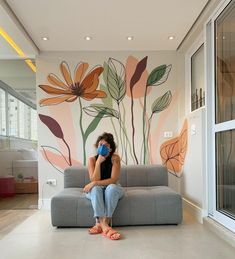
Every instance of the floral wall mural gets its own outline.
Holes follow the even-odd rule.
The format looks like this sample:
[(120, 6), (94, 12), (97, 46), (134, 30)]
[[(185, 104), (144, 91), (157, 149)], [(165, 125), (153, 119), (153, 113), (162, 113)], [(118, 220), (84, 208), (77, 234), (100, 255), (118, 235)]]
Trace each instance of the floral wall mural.
[(173, 174), (178, 177), (182, 176), (183, 167), (188, 145), (188, 124), (187, 120), (185, 120), (181, 131), (179, 135), (179, 136), (176, 137), (164, 142), (161, 146), (160, 149), (160, 153), (162, 161), (162, 164), (166, 166), (169, 172)]
[[(87, 161), (87, 144), (90, 138), (96, 138), (98, 134), (97, 129), (102, 126), (108, 131), (113, 133), (118, 147), (118, 152), (121, 157), (123, 164), (150, 164), (154, 162), (153, 156), (160, 152), (152, 142), (157, 128), (163, 126), (157, 124), (159, 114), (168, 110), (171, 105), (172, 101), (177, 99), (177, 92), (170, 89), (165, 89), (164, 86), (168, 79), (171, 75), (173, 68), (172, 64), (166, 64), (158, 63), (150, 67), (148, 64), (150, 57), (146, 56), (139, 58), (130, 55), (123, 61), (116, 58), (110, 57), (105, 60), (102, 65), (96, 65), (89, 70), (89, 66), (88, 62), (80, 62), (76, 65), (71, 65), (69, 61), (63, 61), (56, 64), (59, 69), (59, 73), (48, 72), (44, 79), (45, 83), (39, 84), (39, 88), (44, 97), (39, 99), (39, 117), (40, 121), (47, 129), (52, 138), (57, 138), (59, 145), (57, 146), (49, 145), (46, 139), (42, 139), (41, 143), (43, 157), (58, 171), (62, 173), (64, 168), (73, 165), (86, 165)], [(77, 116), (71, 115), (69, 110), (65, 125), (59, 116), (53, 116), (53, 110), (57, 107), (66, 103), (69, 105), (70, 110), (76, 110)], [(65, 127), (70, 127), (81, 140), (78, 148), (83, 151), (78, 154), (73, 152), (71, 136), (63, 132)], [(169, 157), (168, 146), (166, 148), (161, 146), (161, 155), (163, 162), (168, 168), (168, 170), (175, 171), (169, 166), (172, 162), (172, 158), (166, 157), (165, 152)], [(180, 140), (181, 144), (185, 135), (183, 133)], [(179, 155), (182, 159), (183, 151)], [(47, 111), (51, 111), (49, 115)], [(70, 122), (68, 118), (72, 118)], [(153, 141), (161, 141), (157, 139)]]

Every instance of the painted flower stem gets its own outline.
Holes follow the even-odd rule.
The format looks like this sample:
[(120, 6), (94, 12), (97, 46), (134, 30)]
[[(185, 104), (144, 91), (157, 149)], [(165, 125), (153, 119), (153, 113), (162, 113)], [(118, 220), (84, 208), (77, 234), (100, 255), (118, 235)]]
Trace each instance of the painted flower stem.
[(79, 120), (82, 137), (83, 143), (83, 164), (86, 165), (86, 157), (85, 142), (85, 136), (82, 124), (82, 119), (83, 115), (82, 113), (83, 111), (82, 107), (81, 98), (79, 97), (80, 113), (80, 120)]
[(143, 146), (144, 150), (143, 154), (144, 152), (143, 157), (143, 164), (146, 164), (146, 160), (147, 154), (146, 155), (147, 150), (146, 143), (146, 134), (145, 130), (146, 118), (145, 119), (146, 115), (146, 107), (147, 95), (147, 91), (148, 85), (146, 85), (145, 89), (144, 100), (143, 115)]
[(132, 87), (130, 93), (131, 91), (131, 115), (132, 131), (132, 143), (133, 153), (135, 160), (136, 164), (138, 164), (139, 163), (136, 155), (135, 148), (135, 134), (134, 119), (134, 112), (133, 107), (134, 109), (133, 93), (133, 90)]
[(117, 131), (113, 121), (113, 119), (114, 118), (110, 117), (111, 123), (114, 131), (115, 137), (117, 141), (117, 147), (119, 147), (119, 140)]
[(125, 126), (125, 125), (122, 121), (123, 127), (122, 125), (122, 130), (125, 136), (127, 143), (126, 150), (127, 152), (127, 146), (129, 146), (130, 154), (132, 157), (134, 163), (135, 161), (135, 157), (133, 156), (133, 152), (131, 148), (131, 144), (128, 138)]
[(148, 122), (149, 125), (147, 133), (147, 141), (146, 139), (147, 146), (147, 150), (149, 150), (149, 139), (151, 124), (153, 115), (155, 114), (153, 113), (152, 113), (148, 121), (149, 123)]
[(121, 132), (122, 134), (121, 123), (121, 115), (119, 103), (118, 104), (118, 110), (119, 116), (118, 120), (119, 124), (119, 133), (121, 145), (121, 158), (123, 155), (123, 149), (124, 151), (123, 140), (122, 136)]
[(128, 139), (126, 132), (125, 124), (126, 116), (126, 112), (123, 104), (122, 102), (123, 114), (123, 120), (121, 120), (121, 122), (123, 126), (122, 125), (123, 133), (123, 137), (125, 142), (124, 145), (125, 154), (126, 164), (128, 163), (127, 153)]
[(63, 141), (67, 147), (68, 151), (69, 161), (69, 165), (72, 166), (71, 156), (71, 152), (68, 144), (65, 140), (66, 139), (62, 138)]

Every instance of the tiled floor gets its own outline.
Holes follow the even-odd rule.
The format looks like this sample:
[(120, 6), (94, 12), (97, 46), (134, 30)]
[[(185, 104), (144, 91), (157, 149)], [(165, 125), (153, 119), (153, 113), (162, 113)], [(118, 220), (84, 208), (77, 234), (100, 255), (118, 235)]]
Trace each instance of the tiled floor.
[(105, 238), (101, 235), (89, 235), (86, 228), (70, 228), (58, 229), (51, 226), (50, 219), (50, 213), (47, 211), (38, 211), (31, 216), (0, 240), (0, 259), (16, 259), (20, 258), (29, 259), (87, 259), (91, 258), (100, 259), (109, 258), (116, 259), (157, 259), (176, 259), (180, 258), (215, 259), (234, 259), (235, 249), (229, 245), (202, 225), (193, 220), (189, 215), (185, 214), (183, 225), (175, 226), (145, 226), (125, 227), (117, 228), (124, 237), (119, 241), (112, 241)]

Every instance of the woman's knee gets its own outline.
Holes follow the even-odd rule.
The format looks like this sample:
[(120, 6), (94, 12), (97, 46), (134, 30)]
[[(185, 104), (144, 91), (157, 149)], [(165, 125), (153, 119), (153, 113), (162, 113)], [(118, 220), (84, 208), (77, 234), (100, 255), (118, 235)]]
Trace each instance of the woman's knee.
[(110, 195), (117, 194), (120, 196), (124, 195), (123, 194), (123, 192), (122, 187), (116, 184), (109, 184), (106, 189), (105, 191), (106, 195)]
[(115, 184), (109, 184), (106, 188), (106, 190), (104, 191), (109, 192), (115, 192), (119, 189), (117, 189), (117, 185)]
[(98, 194), (103, 193), (103, 190), (101, 186), (94, 186), (91, 190), (91, 194)]

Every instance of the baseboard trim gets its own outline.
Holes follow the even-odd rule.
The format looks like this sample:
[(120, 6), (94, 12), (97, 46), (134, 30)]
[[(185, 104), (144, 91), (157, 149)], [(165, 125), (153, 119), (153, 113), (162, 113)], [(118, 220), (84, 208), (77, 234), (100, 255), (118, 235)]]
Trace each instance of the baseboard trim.
[(182, 198), (183, 202), (183, 208), (191, 214), (199, 223), (203, 224), (203, 217), (205, 217), (205, 213), (202, 208), (199, 207), (190, 201), (184, 198)]
[(38, 209), (41, 210), (51, 210), (51, 199), (39, 199), (38, 202)]

